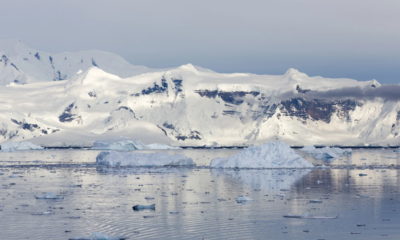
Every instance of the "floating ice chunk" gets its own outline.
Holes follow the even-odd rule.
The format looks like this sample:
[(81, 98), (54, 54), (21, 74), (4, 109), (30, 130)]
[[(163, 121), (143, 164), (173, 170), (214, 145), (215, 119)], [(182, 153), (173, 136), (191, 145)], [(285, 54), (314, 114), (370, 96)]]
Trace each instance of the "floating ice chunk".
[(0, 150), (4, 152), (10, 152), (28, 150), (43, 150), (44, 148), (40, 146), (34, 144), (30, 142), (24, 141), (26, 142), (6, 142), (1, 144), (0, 146)]
[(235, 199), (236, 202), (241, 204), (242, 203), (246, 203), (250, 201), (252, 201), (254, 200), (246, 196), (240, 196)]
[(46, 193), (44, 193), (40, 195), (35, 195), (35, 198), (38, 199), (53, 200), (57, 200), (65, 198), (61, 195), (59, 195), (49, 192)]
[(131, 208), (135, 211), (148, 210), (153, 210), (154, 212), (155, 208), (155, 204), (151, 204), (149, 205), (135, 205)]
[(294, 152), (294, 150), (290, 148), (290, 146), (283, 142), (279, 141), (272, 141), (260, 146), (250, 147), (241, 151), (237, 154), (231, 157), (225, 158), (221, 158), (213, 159), (210, 164), (210, 168), (254, 168), (252, 169), (260, 168), (312, 168), (313, 165)]
[(93, 144), (92, 149), (97, 150), (108, 150), (123, 151), (144, 150), (159, 150), (176, 149), (180, 149), (177, 147), (173, 147), (168, 145), (157, 143), (150, 144), (146, 145), (142, 143), (137, 141), (127, 140), (123, 140), (119, 141), (95, 141)]
[(313, 146), (306, 146), (299, 150), (309, 154), (316, 159), (327, 161), (335, 159), (345, 155), (349, 155), (353, 153), (351, 149), (344, 149), (332, 147), (316, 148)]
[(128, 152), (124, 152), (108, 151), (108, 152), (100, 152), (96, 158), (96, 162), (98, 165), (102, 165), (110, 167), (190, 167), (195, 166), (194, 161), (190, 158), (180, 155), (172, 155), (164, 153), (146, 153)]

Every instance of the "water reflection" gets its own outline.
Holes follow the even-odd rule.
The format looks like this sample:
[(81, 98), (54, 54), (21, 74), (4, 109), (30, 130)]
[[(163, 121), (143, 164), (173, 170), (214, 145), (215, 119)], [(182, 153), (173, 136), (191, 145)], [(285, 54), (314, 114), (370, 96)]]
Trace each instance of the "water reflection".
[(245, 184), (256, 190), (263, 190), (269, 192), (289, 191), (294, 184), (306, 175), (312, 171), (309, 169), (266, 169), (258, 170), (248, 169), (244, 170), (222, 169), (212, 169), (211, 172), (220, 178), (229, 178), (224, 181), (234, 181), (241, 184)]
[[(294, 170), (286, 169), (264, 170), (226, 170), (170, 168), (133, 168), (127, 169), (97, 168), (93, 165), (84, 166), (77, 164), (66, 167), (12, 167), (4, 165), (0, 169), (0, 239), (65, 239), (89, 236), (94, 232), (101, 232), (110, 236), (121, 236), (133, 239), (181, 239), (263, 239), (267, 237), (271, 239), (400, 239), (399, 223), (400, 219), (400, 170), (388, 168), (384, 169), (310, 169)], [(41, 155), (35, 154), (15, 155), (13, 160), (27, 162), (38, 160), (42, 162), (59, 163), (69, 162), (78, 163), (89, 163), (89, 156), (96, 154), (77, 151), (70, 155), (68, 150)], [(353, 162), (363, 161), (381, 156), (384, 162), (387, 156), (396, 156), (386, 152), (375, 152), (371, 155), (367, 153), (353, 156)], [(288, 214), (329, 217), (338, 215), (338, 219), (289, 219), (282, 217)], [(155, 211), (136, 212), (131, 209), (134, 204), (154, 204), (156, 207)], [(63, 199), (38, 199), (34, 196), (48, 192), (61, 195)], [(254, 200), (240, 205), (234, 200), (239, 196), (246, 196)], [(192, 155), (200, 157), (207, 153), (196, 150)], [(16, 156), (25, 156), (19, 160)], [(392, 157), (390, 161), (399, 161)]]

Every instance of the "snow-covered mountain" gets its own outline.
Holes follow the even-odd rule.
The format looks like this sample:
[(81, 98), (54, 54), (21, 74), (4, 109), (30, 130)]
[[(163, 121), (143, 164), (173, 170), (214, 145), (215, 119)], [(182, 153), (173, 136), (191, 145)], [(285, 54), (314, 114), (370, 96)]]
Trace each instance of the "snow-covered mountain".
[(55, 81), (64, 80), (70, 78), (80, 71), (85, 71), (93, 66), (101, 68), (108, 72), (124, 77), (151, 71), (149, 68), (142, 66), (136, 66), (129, 63), (119, 56), (111, 53), (96, 50), (75, 52), (68, 52), (52, 54), (37, 50), (27, 46), (20, 41), (7, 39), (9, 40), (0, 40), (0, 85), (6, 85), (13, 82), (21, 84), (27, 83), (47, 81)]
[[(86, 51), (84, 62), (89, 61), (88, 65), (77, 65), (68, 72), (61, 62), (56, 68), (73, 77), (60, 81), (55, 81), (50, 75), (45, 78), (29, 75), (29, 70), (36, 73), (51, 73), (51, 71), (39, 71), (35, 68), (42, 66), (38, 62), (50, 56), (40, 52), (41, 60), (35, 58), (36, 51), (30, 50), (32, 57), (25, 61), (24, 54), (12, 54), (8, 52), (6, 56), (10, 59), (0, 70), (0, 82), (10, 82), (7, 77), (17, 73), (17, 69), (12, 69), (11, 63), (24, 70), (22, 75), (29, 84), (10, 84), (0, 87), (0, 141), (16, 140), (27, 140), (47, 146), (80, 145), (88, 146), (96, 140), (130, 138), (140, 140), (146, 143), (157, 142), (180, 146), (235, 146), (255, 144), (270, 139), (282, 139), (294, 145), (366, 145), (400, 145), (400, 96), (386, 96), (384, 92), (400, 86), (384, 86), (375, 81), (358, 81), (350, 79), (332, 79), (320, 77), (311, 77), (294, 69), (289, 69), (284, 75), (260, 75), (240, 73), (222, 74), (188, 64), (173, 69), (158, 71), (142, 68), (136, 68), (115, 55), (110, 55), (115, 60), (107, 60), (107, 54), (102, 58), (95, 58), (96, 66), (89, 66), (92, 58)], [(53, 61), (62, 60), (64, 55), (53, 54)], [(81, 53), (71, 53), (67, 59), (76, 59)], [(87, 70), (79, 73), (75, 73), (85, 66)], [(105, 72), (105, 68), (110, 69), (112, 73)]]

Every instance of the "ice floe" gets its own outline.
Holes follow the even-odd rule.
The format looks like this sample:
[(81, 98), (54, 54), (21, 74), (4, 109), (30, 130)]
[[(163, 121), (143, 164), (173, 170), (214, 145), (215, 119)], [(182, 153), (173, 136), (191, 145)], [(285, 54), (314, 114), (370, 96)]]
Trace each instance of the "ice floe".
[(27, 141), (23, 142), (5, 142), (0, 145), (0, 151), (6, 152), (10, 152), (28, 150), (40, 150), (44, 149), (43, 147), (39, 146)]
[(151, 153), (129, 152), (108, 151), (99, 153), (96, 158), (96, 164), (111, 167), (190, 167), (195, 166), (194, 161), (190, 158), (180, 155), (174, 155), (163, 153)]
[(155, 208), (155, 204), (151, 204), (149, 205), (135, 205), (131, 208), (135, 211), (148, 210), (153, 210), (154, 212)]
[(247, 168), (251, 169), (264, 168), (311, 168), (314, 166), (299, 155), (285, 143), (280, 141), (272, 141), (267, 143), (260, 146), (256, 146), (245, 149), (233, 156), (226, 158), (217, 158), (212, 160), (210, 164), (210, 168)]

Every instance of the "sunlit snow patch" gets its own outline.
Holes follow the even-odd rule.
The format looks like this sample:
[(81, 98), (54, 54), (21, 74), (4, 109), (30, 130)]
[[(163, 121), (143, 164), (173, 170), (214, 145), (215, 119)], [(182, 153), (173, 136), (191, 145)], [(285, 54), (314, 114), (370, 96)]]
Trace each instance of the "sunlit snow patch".
[(0, 150), (4, 152), (10, 152), (28, 150), (40, 150), (44, 149), (43, 147), (36, 145), (30, 142), (5, 142), (0, 145)]
[(294, 152), (294, 150), (290, 148), (290, 146), (283, 142), (279, 141), (272, 141), (260, 146), (250, 147), (241, 151), (237, 154), (233, 156), (226, 158), (221, 158), (213, 159), (210, 164), (210, 168), (247, 168), (251, 169), (262, 168), (312, 168), (313, 165)]
[(96, 164), (111, 167), (190, 167), (195, 166), (194, 161), (190, 158), (180, 155), (173, 155), (162, 153), (148, 153), (126, 152), (109, 151), (107, 152), (100, 152), (96, 158)]
[(309, 154), (316, 159), (323, 160), (327, 161), (335, 159), (345, 155), (349, 155), (353, 153), (351, 149), (344, 149), (332, 147), (316, 148), (313, 146), (306, 146), (299, 150), (302, 151), (308, 154)]

